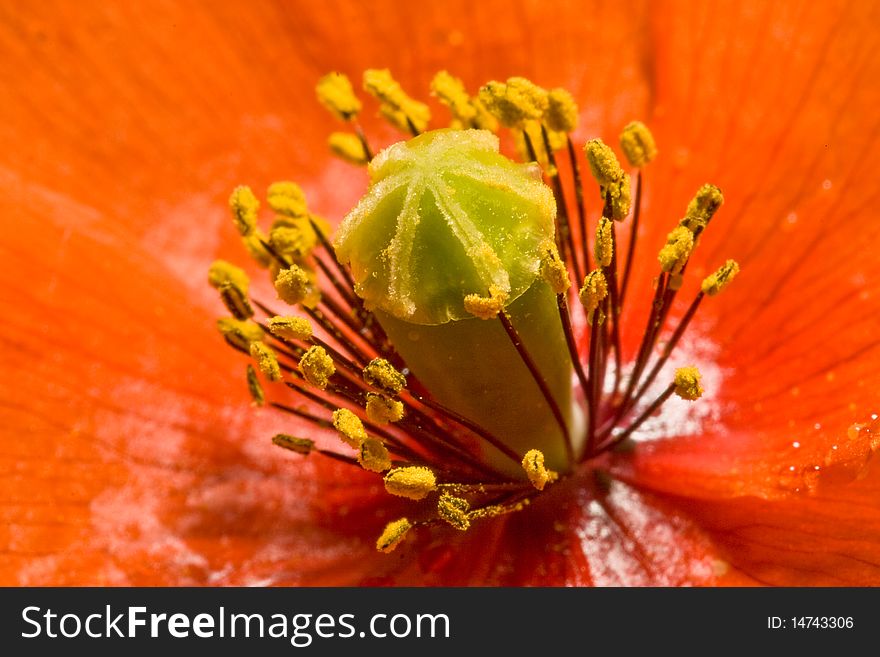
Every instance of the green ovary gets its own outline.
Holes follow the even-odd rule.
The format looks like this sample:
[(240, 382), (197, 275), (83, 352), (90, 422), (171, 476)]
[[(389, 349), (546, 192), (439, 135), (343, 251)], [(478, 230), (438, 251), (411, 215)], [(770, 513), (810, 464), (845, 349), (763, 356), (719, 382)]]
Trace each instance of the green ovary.
[[(566, 419), (578, 453), (581, 431), (572, 397), (571, 364), (553, 292), (539, 275), (541, 259), (554, 237), (555, 205), (551, 191), (538, 178), (531, 167), (517, 164), (498, 154), (498, 139), (488, 132), (443, 130), (426, 134), (381, 152), (370, 165), (372, 188), (344, 220), (335, 243), (339, 260), (350, 264), (358, 293), (377, 317), (410, 369), (438, 402), (481, 425), (521, 455), (530, 449), (541, 449), (550, 469), (570, 470), (562, 432), (538, 386), (497, 319), (477, 319), (464, 309), (464, 298), (471, 294), (505, 297), (504, 310), (539, 369)], [(513, 476), (525, 477), (520, 465), (485, 443), (485, 458)]]

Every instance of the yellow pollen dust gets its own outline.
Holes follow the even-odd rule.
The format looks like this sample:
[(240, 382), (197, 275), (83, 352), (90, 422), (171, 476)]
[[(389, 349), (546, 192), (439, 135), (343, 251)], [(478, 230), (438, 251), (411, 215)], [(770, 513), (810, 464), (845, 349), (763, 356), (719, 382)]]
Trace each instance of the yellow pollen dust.
[(508, 79), (506, 83), (491, 81), (479, 90), (479, 99), (488, 111), (504, 126), (510, 128), (522, 128), (526, 122), (531, 120), (540, 121), (548, 107), (548, 94), (545, 90), (526, 79), (521, 77), (513, 77)]
[(431, 81), (431, 92), (449, 109), (454, 121), (458, 122), (458, 127), (471, 127), (477, 115), (477, 110), (473, 105), (462, 81), (444, 70), (437, 73)]
[(469, 516), (470, 504), (466, 499), (445, 493), (440, 496), (437, 506), (438, 515), (449, 524), (453, 527), (461, 531), (466, 531), (470, 526), (470, 520)]
[(558, 477), (557, 473), (546, 468), (544, 464), (544, 455), (540, 450), (532, 449), (527, 452), (522, 460), (522, 466), (529, 480), (536, 489), (542, 492), (546, 484), (555, 481)]
[(541, 261), (540, 270), (541, 276), (551, 287), (556, 294), (563, 294), (570, 288), (571, 284), (567, 268), (560, 257), (555, 244), (550, 243), (545, 249), (544, 256)]
[(265, 403), (265, 394), (254, 369), (252, 365), (248, 363), (246, 371), (248, 389), (254, 405), (257, 406), (263, 406)]
[(245, 186), (239, 186), (234, 189), (229, 199), (229, 206), (232, 212), (233, 221), (242, 236), (249, 236), (256, 226), (258, 218), (259, 202), (249, 187)]
[(269, 242), (276, 253), (290, 257), (297, 261), (301, 261), (309, 255), (317, 243), (317, 237), (308, 219), (300, 217), (296, 219), (283, 218), (274, 222), (269, 234)]
[(625, 219), (629, 212), (631, 204), (631, 189), (629, 176), (625, 173), (612, 149), (599, 139), (595, 139), (588, 141), (584, 148), (592, 174), (600, 186), (603, 198), (610, 204), (612, 218), (619, 221)]
[(392, 469), (384, 476), (384, 483), (386, 491), (393, 495), (418, 501), (423, 499), (437, 488), (436, 477), (430, 469), (420, 466), (409, 466)]
[(273, 436), (272, 441), (275, 445), (283, 448), (306, 456), (309, 455), (314, 447), (314, 441), (304, 438), (295, 437), (287, 434), (280, 433)]
[(554, 88), (549, 91), (547, 96), (548, 102), (547, 109), (544, 116), (544, 120), (549, 130), (567, 133), (574, 131), (577, 125), (578, 117), (578, 108), (571, 94), (566, 90), (562, 88)]
[(405, 518), (401, 518), (387, 524), (376, 543), (377, 550), (386, 553), (392, 552), (404, 539), (406, 535), (413, 525)]
[(337, 371), (331, 358), (323, 348), (319, 346), (313, 346), (305, 352), (300, 361), (299, 368), (308, 382), (321, 389), (325, 389), (329, 382), (330, 377)]
[(599, 219), (594, 246), (594, 256), (598, 267), (606, 267), (610, 266), (613, 256), (612, 221), (604, 216)]
[(249, 286), (249, 278), (245, 272), (240, 268), (226, 261), (220, 260), (215, 260), (209, 268), (208, 276), (209, 284), (214, 288), (219, 289), (224, 285), (230, 284), (242, 290), (246, 296)]
[(390, 422), (396, 422), (402, 419), (404, 415), (404, 407), (402, 402), (388, 398), (382, 395), (374, 393), (367, 393), (365, 409), (367, 416), (372, 423), (379, 424), (386, 424)]
[(723, 194), (719, 188), (710, 184), (704, 184), (698, 191), (688, 205), (685, 217), (681, 220), (680, 225), (684, 226), (697, 235), (705, 228), (724, 201)]
[(427, 127), (430, 120), (430, 110), (428, 106), (409, 97), (393, 77), (388, 69), (367, 69), (363, 75), (364, 89), (381, 102), (380, 113), (401, 131), (411, 132), (413, 127), (417, 132), (423, 132)]
[(270, 185), (267, 192), (267, 201), (271, 209), (278, 214), (292, 218), (307, 217), (308, 213), (306, 201), (304, 193), (299, 185), (293, 182), (287, 181), (279, 181)]
[(652, 133), (642, 122), (635, 121), (628, 124), (623, 130), (620, 136), (620, 144), (626, 158), (633, 167), (643, 167), (657, 156), (657, 148)]
[(730, 259), (715, 272), (703, 280), (701, 288), (704, 293), (710, 296), (714, 296), (720, 293), (736, 276), (740, 270), (738, 263), (734, 260)]
[(276, 382), (282, 380), (282, 374), (277, 357), (273, 350), (262, 342), (252, 342), (250, 345), (250, 355), (256, 362), (261, 373), (271, 381)]
[(280, 299), (291, 305), (296, 305), (302, 303), (306, 304), (315, 294), (311, 276), (302, 268), (295, 264), (288, 268), (280, 270), (275, 280), (275, 288), (279, 299)]
[(252, 322), (230, 318), (223, 318), (217, 321), (217, 328), (229, 344), (239, 349), (249, 352), (251, 343), (261, 341), (265, 334), (260, 326)]
[(489, 297), (484, 297), (477, 294), (470, 294), (464, 297), (464, 307), (466, 311), (481, 319), (487, 320), (496, 318), (499, 312), (503, 310), (508, 294), (493, 286), (489, 286)]
[(391, 462), (388, 450), (380, 440), (370, 437), (360, 443), (359, 447), (358, 462), (365, 469), (372, 472), (381, 473), (391, 468)]
[(694, 247), (694, 237), (692, 232), (684, 226), (678, 226), (668, 234), (666, 245), (661, 249), (658, 255), (658, 259), (664, 272), (669, 272), (675, 274), (679, 273), (688, 260)]
[(367, 164), (369, 160), (368, 155), (360, 138), (356, 134), (341, 132), (332, 132), (328, 139), (328, 145), (332, 153), (337, 157), (351, 164), (362, 166)]
[(358, 448), (360, 444), (369, 437), (360, 418), (351, 411), (341, 407), (332, 413), (332, 422), (334, 427), (339, 433), (342, 440), (351, 447)]
[(362, 109), (361, 101), (355, 96), (352, 85), (348, 77), (338, 72), (334, 72), (321, 77), (316, 86), (316, 94), (320, 103), (339, 119), (346, 121), (353, 119)]
[(363, 370), (363, 379), (367, 384), (380, 389), (391, 394), (397, 394), (406, 387), (406, 377), (396, 369), (386, 359), (380, 358), (375, 358)]
[(595, 269), (586, 276), (582, 287), (579, 292), (579, 298), (585, 310), (588, 323), (592, 325), (594, 321), (594, 314), (598, 310), (598, 323), (601, 324), (604, 320), (604, 314), (599, 307), (608, 294), (607, 282), (601, 269)]
[(249, 256), (261, 267), (267, 268), (272, 264), (273, 260), (271, 255), (263, 244), (268, 240), (261, 230), (257, 228), (250, 234), (242, 237), (242, 243)]
[(674, 380), (674, 392), (683, 399), (692, 401), (700, 398), (703, 394), (704, 390), (701, 384), (701, 377), (700, 373), (696, 367), (690, 366), (676, 369)]
[(309, 321), (305, 318), (293, 316), (276, 316), (268, 319), (267, 324), (271, 333), (277, 337), (289, 340), (309, 340), (313, 334), (313, 330)]

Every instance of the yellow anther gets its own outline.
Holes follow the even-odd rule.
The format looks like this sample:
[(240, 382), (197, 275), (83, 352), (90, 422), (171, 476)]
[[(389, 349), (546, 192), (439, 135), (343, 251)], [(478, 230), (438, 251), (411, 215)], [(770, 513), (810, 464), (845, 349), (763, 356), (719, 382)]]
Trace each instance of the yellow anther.
[(217, 321), (217, 328), (229, 344), (236, 348), (249, 352), (251, 343), (262, 341), (264, 333), (260, 326), (252, 322), (230, 318), (223, 318)]
[(275, 280), (275, 288), (279, 298), (292, 306), (305, 302), (314, 292), (312, 279), (304, 269), (295, 264), (288, 268), (280, 270)]
[(386, 424), (390, 422), (396, 422), (402, 419), (404, 415), (404, 406), (402, 402), (374, 393), (367, 393), (365, 409), (368, 419), (375, 424)]
[(271, 381), (280, 381), (282, 377), (281, 371), (277, 357), (272, 349), (268, 346), (261, 342), (252, 342), (250, 345), (250, 355), (255, 361), (261, 373)]
[(267, 201), (271, 209), (278, 214), (291, 218), (304, 217), (308, 217), (308, 211), (304, 193), (299, 185), (293, 182), (287, 181), (281, 181), (270, 184), (267, 193)]
[(249, 283), (249, 279), (243, 270), (225, 261), (219, 260), (213, 263), (209, 269), (208, 282), (219, 291), (222, 301), (232, 315), (238, 319), (246, 319), (253, 316), (254, 312), (247, 297)]
[(576, 128), (578, 119), (578, 108), (571, 94), (566, 90), (562, 88), (556, 88), (549, 91), (547, 109), (543, 119), (550, 130), (566, 133), (570, 133)]
[(300, 217), (295, 219), (283, 218), (275, 222), (269, 233), (269, 242), (276, 253), (291, 257), (296, 260), (301, 260), (309, 255), (316, 245), (318, 238), (307, 217)]
[(477, 97), (472, 97), (471, 104), (475, 110), (474, 127), (478, 129), (484, 129), (495, 133), (498, 129), (498, 120), (490, 113), (481, 100)]
[(453, 527), (461, 531), (466, 531), (470, 526), (470, 520), (469, 516), (470, 504), (466, 499), (454, 496), (445, 493), (440, 496), (437, 506), (438, 515)]
[(601, 139), (594, 139), (587, 142), (584, 148), (592, 174), (600, 186), (604, 189), (620, 181), (624, 177), (624, 172), (616, 156), (610, 147), (605, 144)]
[(260, 267), (267, 268), (272, 264), (273, 258), (264, 245), (268, 238), (259, 229), (255, 229), (251, 234), (242, 237), (242, 242), (249, 255)]
[(370, 437), (360, 443), (359, 447), (358, 462), (365, 469), (372, 472), (381, 473), (391, 468), (391, 462), (389, 453), (382, 442), (374, 438)]
[(620, 144), (626, 158), (633, 167), (642, 167), (655, 158), (657, 154), (657, 148), (652, 133), (644, 124), (637, 120), (628, 124), (623, 130), (620, 136)]
[(594, 319), (594, 314), (598, 309), (598, 323), (601, 324), (604, 320), (604, 314), (600, 307), (601, 303), (606, 297), (608, 293), (607, 282), (601, 269), (595, 269), (586, 276), (582, 287), (579, 292), (579, 298), (585, 310), (588, 323), (592, 326)]
[(306, 456), (309, 455), (314, 447), (314, 441), (304, 438), (295, 437), (287, 434), (280, 433), (273, 436), (272, 441), (275, 445), (283, 448)]
[(470, 294), (464, 297), (464, 307), (466, 311), (479, 318), (485, 320), (497, 318), (498, 313), (502, 311), (507, 300), (507, 294), (491, 285), (488, 298), (475, 294)]
[(328, 144), (331, 151), (335, 156), (351, 164), (360, 166), (368, 164), (369, 159), (368, 155), (360, 138), (356, 134), (341, 132), (332, 132), (328, 139)]
[(540, 120), (547, 109), (548, 103), (548, 95), (546, 91), (523, 77), (513, 77), (508, 79), (506, 83), (495, 81), (490, 82), (479, 90), (479, 99), (488, 111), (499, 120), (501, 124), (509, 128), (522, 128), (525, 123), (530, 120)]
[(608, 186), (605, 193), (611, 197), (611, 210), (613, 219), (619, 221), (624, 220), (629, 214), (631, 206), (631, 183), (629, 174), (625, 174), (620, 180)]
[(356, 97), (351, 83), (348, 77), (340, 73), (334, 72), (321, 77), (316, 86), (316, 94), (320, 103), (332, 113), (343, 121), (351, 120), (359, 113), (362, 107), (360, 100)]
[(719, 188), (710, 184), (704, 184), (698, 191), (688, 205), (685, 217), (681, 220), (680, 224), (686, 227), (697, 235), (705, 228), (724, 201), (723, 194)]
[(404, 539), (406, 535), (413, 526), (407, 518), (401, 518), (387, 524), (376, 543), (377, 550), (386, 553), (392, 552)]
[(332, 417), (332, 422), (335, 429), (339, 432), (340, 436), (345, 443), (352, 447), (356, 448), (369, 437), (360, 418), (351, 411), (345, 408), (341, 408), (333, 412)]
[(594, 246), (594, 255), (597, 267), (606, 267), (610, 266), (613, 256), (613, 249), (612, 230), (613, 222), (604, 216), (599, 218)]
[(550, 243), (545, 249), (544, 256), (541, 261), (540, 270), (541, 276), (551, 287), (556, 294), (563, 294), (570, 288), (571, 284), (568, 271), (558, 252), (557, 248), (555, 244)]
[(411, 131), (409, 124), (418, 132), (423, 132), (427, 127), (430, 117), (430, 110), (428, 106), (412, 99), (404, 92), (397, 81), (393, 79), (388, 69), (369, 69), (364, 72), (364, 89), (382, 103), (380, 110), (383, 116), (403, 131)]
[(243, 270), (236, 266), (228, 262), (221, 260), (215, 260), (209, 268), (208, 277), (209, 284), (214, 288), (219, 289), (226, 284), (231, 284), (243, 290), (244, 294), (247, 294), (249, 283), (249, 278)]
[(701, 288), (704, 293), (710, 296), (714, 296), (721, 292), (736, 276), (740, 270), (738, 263), (732, 259), (725, 262), (718, 270), (703, 280)]
[(329, 382), (330, 377), (337, 371), (331, 358), (323, 348), (319, 346), (313, 346), (305, 352), (300, 361), (299, 366), (301, 371), (309, 383), (321, 389), (325, 389)]
[(540, 450), (532, 449), (527, 452), (522, 460), (522, 466), (529, 480), (537, 490), (542, 491), (547, 484), (555, 481), (558, 477), (557, 473), (546, 468), (544, 464), (544, 455)]
[(668, 234), (666, 245), (660, 251), (658, 257), (663, 271), (675, 274), (679, 273), (689, 258), (694, 248), (694, 240), (693, 233), (684, 226), (678, 226)]
[(229, 206), (232, 212), (233, 221), (242, 236), (247, 236), (256, 228), (258, 218), (259, 202), (249, 187), (245, 186), (239, 186), (234, 189), (229, 199)]
[(692, 401), (700, 398), (703, 394), (704, 390), (701, 384), (701, 374), (695, 366), (677, 368), (674, 378), (675, 393), (683, 399)]
[(436, 477), (430, 469), (420, 466), (408, 466), (396, 468), (388, 472), (384, 478), (385, 489), (390, 494), (414, 500), (422, 500), (437, 488)]
[(375, 358), (363, 370), (363, 379), (367, 384), (380, 389), (390, 394), (398, 394), (406, 385), (406, 377), (400, 372), (388, 361), (382, 358)]
[(471, 102), (468, 94), (462, 81), (443, 70), (435, 75), (431, 83), (431, 91), (443, 104), (447, 106), (454, 120), (458, 121), (464, 127), (471, 127), (478, 112)]
[(254, 369), (252, 365), (248, 364), (246, 372), (248, 389), (253, 401), (254, 405), (259, 406), (263, 406), (265, 403), (265, 394)]
[(312, 337), (313, 331), (310, 322), (305, 318), (293, 316), (276, 316), (268, 319), (267, 324), (271, 333), (277, 337), (289, 340), (308, 340)]

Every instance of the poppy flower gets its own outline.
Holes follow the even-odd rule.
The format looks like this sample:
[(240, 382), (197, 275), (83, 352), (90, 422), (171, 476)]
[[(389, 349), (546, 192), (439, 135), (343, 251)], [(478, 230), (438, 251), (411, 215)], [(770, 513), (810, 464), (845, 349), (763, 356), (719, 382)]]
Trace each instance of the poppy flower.
[[(876, 283), (880, 229), (872, 211), (872, 166), (878, 153), (877, 18), (872, 4), (621, 3), (448, 3), (411, 7), (389, 3), (180, 3), (122, 6), (96, 2), (23, 4), (0, 9), (5, 97), (0, 131), (0, 202), (7, 220), (0, 251), (5, 266), (3, 340), (0, 579), (3, 584), (271, 584), (648, 585), (711, 584), (880, 585), (880, 475), (868, 466), (880, 439), (880, 300)], [(635, 449), (609, 456), (601, 478), (585, 471), (549, 487), (528, 510), (477, 523), (466, 532), (424, 532), (388, 556), (375, 551), (376, 534), (402, 512), (374, 475), (319, 458), (302, 459), (274, 447), (265, 437), (298, 429), (286, 415), (250, 408), (239, 362), (223, 348), (213, 327), (218, 304), (203, 275), (211, 260), (238, 258), (240, 246), (224, 208), (230, 189), (243, 181), (259, 189), (282, 177), (300, 182), (316, 212), (340, 218), (366, 190), (366, 177), (330, 157), (325, 140), (336, 124), (314, 101), (314, 83), (324, 72), (389, 67), (413, 94), (446, 68), (475, 89), (486, 81), (521, 74), (547, 87), (568, 87), (581, 105), (577, 139), (612, 138), (634, 117), (649, 123), (662, 154), (646, 171), (638, 250), (621, 338), (626, 361), (635, 357), (651, 298), (656, 254), (696, 188), (708, 181), (724, 189), (726, 204), (694, 256), (690, 270), (704, 277), (728, 255), (743, 266), (735, 285), (702, 307), (689, 332), (688, 355), (700, 361), (708, 395), (690, 413), (660, 414), (643, 427)], [(364, 128), (386, 144), (400, 137), (368, 116)]]

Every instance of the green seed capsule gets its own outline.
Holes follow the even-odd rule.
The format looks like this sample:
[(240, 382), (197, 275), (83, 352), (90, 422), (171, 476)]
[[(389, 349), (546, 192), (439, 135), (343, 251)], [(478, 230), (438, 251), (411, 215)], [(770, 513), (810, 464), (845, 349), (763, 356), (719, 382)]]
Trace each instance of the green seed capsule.
[[(477, 422), (522, 455), (534, 447), (542, 450), (550, 468), (565, 471), (569, 469), (561, 430), (539, 388), (497, 319), (478, 319), (466, 308), (465, 297), (503, 298), (503, 309), (539, 368), (573, 435), (577, 437), (571, 393), (571, 363), (556, 307), (555, 294), (540, 274), (542, 258), (554, 238), (556, 208), (552, 193), (532, 167), (514, 163), (500, 154), (497, 136), (480, 130), (439, 130), (390, 147), (375, 157), (369, 166), (372, 182), (368, 193), (346, 217), (337, 236), (336, 251), (341, 262), (350, 264), (358, 293), (373, 312), (412, 371), (440, 403)], [(516, 476), (522, 476), (522, 467), (487, 445), (486, 458)]]

